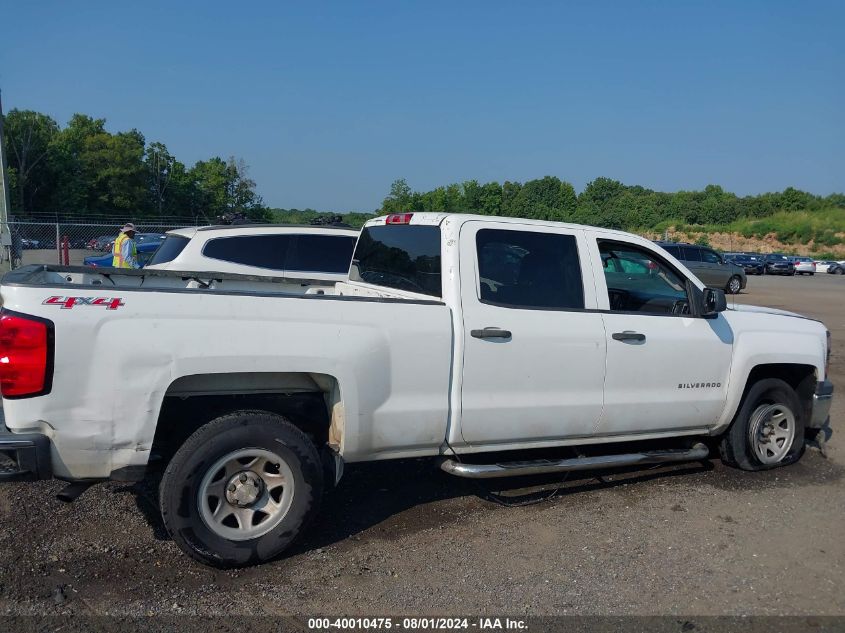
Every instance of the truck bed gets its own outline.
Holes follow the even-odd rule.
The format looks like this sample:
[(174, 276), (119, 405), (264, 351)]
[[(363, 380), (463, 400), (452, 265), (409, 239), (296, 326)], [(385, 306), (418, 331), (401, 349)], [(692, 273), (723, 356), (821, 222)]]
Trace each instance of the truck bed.
[(0, 282), (4, 286), (22, 286), (67, 287), (106, 290), (196, 290), (230, 292), (256, 292), (262, 294), (334, 294), (334, 283), (306, 278), (288, 276), (270, 277), (230, 273), (187, 271), (115, 269), (104, 269), (80, 266), (31, 265), (22, 267), (5, 274)]

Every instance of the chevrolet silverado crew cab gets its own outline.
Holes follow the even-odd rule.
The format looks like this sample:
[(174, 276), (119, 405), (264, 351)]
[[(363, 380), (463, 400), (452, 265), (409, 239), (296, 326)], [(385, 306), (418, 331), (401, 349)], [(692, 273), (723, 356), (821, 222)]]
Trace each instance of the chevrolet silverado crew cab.
[[(358, 238), (347, 279), (325, 294), (288, 293), (272, 281), (228, 274), (29, 266), (3, 277), (0, 325), (0, 374), (7, 433), (0, 436), (8, 476), (64, 479), (67, 499), (99, 480), (137, 480), (161, 464), (160, 507), (166, 528), (182, 550), (200, 562), (223, 567), (253, 564), (276, 557), (302, 532), (317, 509), (324, 486), (338, 482), (345, 462), (428, 457), (453, 476), (484, 478), (708, 458), (712, 448), (728, 464), (746, 470), (767, 469), (797, 462), (804, 450), (804, 433), (824, 425), (833, 389), (827, 378), (829, 334), (820, 322), (782, 311), (744, 306), (727, 309), (723, 290), (706, 288), (682, 263), (651, 241), (619, 231), (533, 220), (430, 213), (403, 213), (369, 220)], [(563, 456), (560, 450), (576, 445), (577, 456)]]

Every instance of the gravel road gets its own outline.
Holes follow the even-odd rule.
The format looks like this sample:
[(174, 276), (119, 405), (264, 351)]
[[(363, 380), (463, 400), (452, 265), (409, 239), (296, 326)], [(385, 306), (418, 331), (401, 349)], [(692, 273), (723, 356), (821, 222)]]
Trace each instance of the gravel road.
[[(285, 559), (256, 568), (230, 572), (208, 569), (183, 556), (165, 534), (157, 511), (154, 485), (99, 484), (70, 506), (54, 499), (60, 482), (0, 485), (0, 614), (338, 614), (666, 614), (845, 615), (845, 478), (845, 434), (835, 432), (827, 444), (827, 458), (812, 446), (798, 465), (763, 473), (744, 473), (714, 462), (641, 470), (598, 477), (581, 473), (568, 479), (555, 497), (526, 507), (503, 507), (485, 499), (485, 490), (438, 472), (425, 460), (350, 466), (339, 488), (328, 495), (316, 524)], [(818, 275), (792, 278), (753, 277), (737, 301), (794, 310), (823, 320), (834, 334), (833, 382), (845, 386), (845, 278)], [(845, 393), (834, 402), (833, 428), (845, 421)], [(561, 485), (561, 477), (530, 482), (549, 490)]]

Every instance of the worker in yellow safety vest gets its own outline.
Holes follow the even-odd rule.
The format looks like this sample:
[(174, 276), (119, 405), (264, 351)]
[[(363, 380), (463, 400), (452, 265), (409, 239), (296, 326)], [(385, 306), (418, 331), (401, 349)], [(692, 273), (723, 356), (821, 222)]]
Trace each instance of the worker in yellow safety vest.
[(134, 239), (136, 232), (136, 226), (132, 223), (127, 223), (122, 227), (120, 235), (116, 239), (113, 246), (113, 261), (112, 266), (115, 268), (124, 268), (135, 269), (140, 268), (137, 259), (137, 251)]

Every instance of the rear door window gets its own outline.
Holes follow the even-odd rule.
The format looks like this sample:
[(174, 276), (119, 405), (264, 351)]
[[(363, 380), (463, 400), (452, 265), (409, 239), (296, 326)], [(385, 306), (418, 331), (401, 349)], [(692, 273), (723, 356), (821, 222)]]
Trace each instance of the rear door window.
[(699, 248), (692, 246), (680, 246), (681, 254), (680, 260), (688, 262), (698, 262), (702, 261), (700, 250)]
[(480, 283), (480, 298), (482, 302), (507, 307), (529, 309), (584, 309), (584, 295), (580, 263), (575, 236), (562, 234), (492, 229), (482, 229), (476, 233), (476, 243)]
[(248, 236), (239, 236), (215, 238), (208, 241), (202, 252), (205, 257), (242, 265), (278, 271), (283, 271), (291, 237), (290, 235), (252, 235)]
[(348, 273), (356, 238), (352, 236), (345, 235), (302, 234), (294, 236), (292, 244), (288, 251), (287, 262), (285, 266), (287, 272)]

